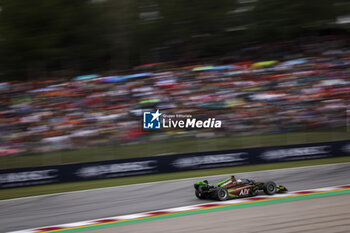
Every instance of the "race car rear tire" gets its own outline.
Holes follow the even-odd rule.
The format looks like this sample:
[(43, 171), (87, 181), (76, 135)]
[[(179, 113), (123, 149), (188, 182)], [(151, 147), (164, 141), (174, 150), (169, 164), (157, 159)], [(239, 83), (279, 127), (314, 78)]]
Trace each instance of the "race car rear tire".
[(265, 182), (264, 185), (263, 189), (265, 193), (265, 194), (270, 195), (274, 195), (272, 194), (276, 193), (277, 189), (276, 184), (272, 181), (267, 181), (269, 182)]
[(220, 201), (222, 201), (227, 200), (229, 195), (228, 194), (228, 190), (226, 188), (222, 187), (218, 187), (216, 191), (216, 199)]
[(196, 189), (195, 194), (198, 199), (206, 199), (207, 198), (206, 195), (205, 195), (197, 190)]

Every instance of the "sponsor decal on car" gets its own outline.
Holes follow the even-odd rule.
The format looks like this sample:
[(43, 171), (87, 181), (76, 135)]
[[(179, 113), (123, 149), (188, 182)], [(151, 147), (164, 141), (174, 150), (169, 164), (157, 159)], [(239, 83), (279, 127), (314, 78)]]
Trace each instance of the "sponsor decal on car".
[(242, 189), (239, 194), (241, 196), (245, 196), (249, 194), (249, 189)]
[(232, 180), (230, 180), (226, 182), (221, 185), (224, 186), (228, 184), (232, 183)]

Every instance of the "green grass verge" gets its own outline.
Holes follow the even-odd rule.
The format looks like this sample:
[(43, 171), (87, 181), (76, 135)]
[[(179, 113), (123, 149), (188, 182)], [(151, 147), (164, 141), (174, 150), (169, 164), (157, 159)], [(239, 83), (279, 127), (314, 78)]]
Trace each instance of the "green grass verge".
[(19, 156), (8, 156), (0, 157), (0, 170), (13, 168), (63, 164), (108, 160), (131, 158), (169, 154), (175, 154), (196, 152), (235, 149), (257, 147), (283, 145), (309, 143), (342, 140), (350, 140), (350, 133), (343, 129), (334, 129), (304, 132), (299, 132), (252, 136), (206, 139), (175, 139), (158, 142), (150, 142), (142, 144), (132, 145), (119, 145), (85, 149), (80, 150), (53, 152), (38, 154)]
[(99, 188), (117, 186), (141, 183), (187, 178), (196, 177), (204, 177), (213, 175), (228, 174), (232, 174), (244, 172), (256, 171), (274, 169), (318, 165), (336, 163), (350, 162), (350, 156), (348, 157), (343, 157), (323, 159), (309, 160), (268, 164), (244, 166), (215, 169), (200, 170), (184, 172), (164, 174), (160, 174), (141, 176), (121, 178), (117, 178), (91, 181), (56, 184), (19, 188), (0, 190), (0, 200), (30, 196), (65, 192)]

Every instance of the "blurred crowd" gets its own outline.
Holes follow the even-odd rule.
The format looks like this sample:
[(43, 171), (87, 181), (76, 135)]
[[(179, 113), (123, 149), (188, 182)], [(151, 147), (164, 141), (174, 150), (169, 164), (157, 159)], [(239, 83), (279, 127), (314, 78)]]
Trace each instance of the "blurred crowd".
[[(153, 64), (147, 66), (143, 66), (123, 74), (118, 73), (105, 75), (88, 75), (65, 79), (25, 82), (12, 82), (0, 83), (0, 156), (74, 149), (126, 143), (136, 143), (182, 137), (225, 137), (256, 134), (266, 134), (296, 131), (303, 131), (326, 127), (344, 127), (346, 123), (346, 114), (349, 103), (350, 83), (350, 48), (347, 38), (326, 36), (317, 38), (256, 45), (240, 49), (232, 56), (208, 60)], [(179, 130), (175, 129), (142, 131), (142, 111), (159, 109), (163, 113), (190, 114), (195, 117), (205, 119), (213, 117), (222, 121), (222, 129)]]

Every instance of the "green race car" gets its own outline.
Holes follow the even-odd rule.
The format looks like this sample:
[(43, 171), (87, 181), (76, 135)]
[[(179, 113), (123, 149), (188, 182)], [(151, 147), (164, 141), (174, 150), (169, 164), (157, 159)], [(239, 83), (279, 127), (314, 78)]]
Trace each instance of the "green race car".
[(242, 197), (254, 196), (259, 194), (264, 193), (268, 195), (272, 195), (276, 193), (282, 193), (288, 191), (286, 187), (281, 185), (276, 185), (274, 181), (261, 182), (257, 182), (253, 180), (247, 179), (236, 179), (235, 176), (230, 176), (232, 177), (218, 183), (216, 186), (209, 184), (207, 180), (197, 182), (194, 184), (195, 192), (196, 197), (200, 199), (213, 199), (223, 201), (231, 198)]

